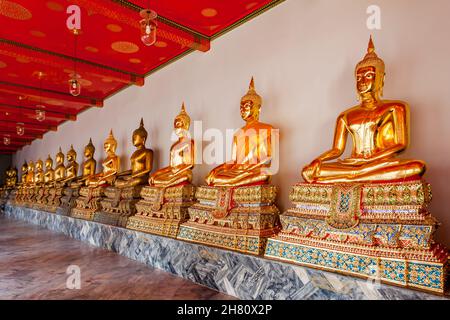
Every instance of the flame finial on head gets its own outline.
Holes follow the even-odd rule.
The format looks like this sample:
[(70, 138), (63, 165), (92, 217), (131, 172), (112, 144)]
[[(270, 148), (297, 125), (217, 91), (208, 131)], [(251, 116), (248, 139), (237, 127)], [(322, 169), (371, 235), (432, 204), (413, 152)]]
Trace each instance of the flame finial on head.
[(358, 63), (356, 67), (355, 72), (359, 69), (363, 67), (373, 67), (375, 68), (377, 73), (384, 75), (385, 67), (384, 61), (378, 57), (378, 56), (375, 51), (375, 48), (372, 37), (371, 35), (369, 41), (368, 45), (367, 52), (363, 59)]

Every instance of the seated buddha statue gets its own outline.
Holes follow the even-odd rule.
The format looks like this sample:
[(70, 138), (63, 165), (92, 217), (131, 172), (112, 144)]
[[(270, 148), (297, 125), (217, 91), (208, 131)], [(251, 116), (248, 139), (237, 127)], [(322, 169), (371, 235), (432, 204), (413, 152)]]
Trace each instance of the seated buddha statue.
[(27, 169), (26, 182), (27, 185), (30, 186), (34, 185), (34, 177), (35, 179), (34, 172), (34, 167), (35, 169), (34, 163), (33, 161), (29, 161)]
[(120, 169), (120, 164), (119, 157), (115, 153), (117, 146), (117, 142), (113, 135), (112, 129), (109, 135), (104, 142), (104, 150), (107, 155), (106, 159), (102, 163), (103, 171), (86, 179), (86, 185), (90, 187), (97, 187), (101, 185), (110, 184), (114, 182), (116, 176)]
[(62, 148), (59, 148), (59, 152), (57, 153), (55, 158), (56, 158), (55, 178), (55, 183), (59, 185), (59, 184), (63, 183), (64, 180), (66, 176), (66, 168), (64, 164), (64, 160), (65, 158), (64, 154), (61, 149)]
[[(397, 158), (397, 155), (406, 149), (409, 143), (409, 106), (403, 101), (381, 100), (384, 85), (385, 63), (377, 56), (371, 37), (370, 39), (367, 53), (362, 61), (357, 64), (355, 71), (356, 87), (361, 103), (341, 113), (337, 119), (334, 137), (333, 147), (318, 157), (302, 170), (302, 175), (307, 182), (326, 183), (338, 183), (395, 180), (422, 176), (426, 168), (424, 162), (419, 160), (406, 160)], [(344, 159), (337, 159), (344, 153), (347, 141), (350, 135), (353, 145), (351, 156)]]
[(158, 170), (150, 176), (149, 181), (150, 186), (161, 187), (165, 188), (185, 182), (192, 183), (192, 169), (194, 166), (195, 157), (194, 156), (194, 140), (189, 137), (190, 117), (186, 112), (184, 102), (181, 111), (176, 117), (174, 121), (174, 130), (179, 139), (170, 147), (170, 162), (169, 166)]
[(66, 176), (64, 180), (65, 183), (69, 183), (75, 179), (76, 179), (78, 173), (79, 165), (76, 161), (76, 158), (77, 154), (73, 147), (73, 145), (71, 145), (71, 147), (67, 154), (67, 160), (68, 162), (66, 168)]
[(85, 146), (84, 153), (85, 160), (82, 164), (82, 176), (77, 179), (73, 179), (70, 183), (70, 187), (74, 188), (79, 187), (85, 182), (87, 178), (92, 176), (95, 175), (96, 165), (96, 160), (94, 159), (95, 147), (92, 142), (92, 139), (90, 139), (88, 145)]
[(271, 132), (273, 128), (271, 125), (259, 122), (259, 116), (262, 103), (262, 99), (255, 91), (253, 77), (247, 93), (241, 100), (240, 107), (241, 118), (247, 123), (233, 136), (232, 155), (232, 162), (225, 163), (212, 170), (206, 178), (206, 182), (211, 186), (238, 186), (269, 181), (270, 177), (268, 170), (270, 166), (272, 154), (271, 147)]
[(26, 161), (25, 161), (21, 168), (21, 180), (20, 180), (22, 185), (24, 185), (26, 182), (27, 173), (28, 169), (28, 165)]
[(145, 184), (147, 181), (149, 173), (152, 169), (153, 161), (153, 152), (151, 149), (147, 149), (145, 145), (148, 135), (147, 131), (144, 127), (143, 118), (141, 120), (139, 128), (134, 131), (132, 137), (132, 143), (138, 149), (131, 155), (131, 171), (126, 171), (119, 174), (117, 179), (114, 184), (118, 188), (134, 187), (135, 186)]
[(40, 159), (36, 162), (35, 167), (35, 176), (34, 180), (35, 184), (43, 184), (45, 180), (44, 177), (43, 161)]
[(45, 169), (44, 180), (45, 184), (49, 184), (53, 183), (55, 175), (55, 172), (53, 168), (53, 160), (49, 154), (48, 157), (45, 162)]

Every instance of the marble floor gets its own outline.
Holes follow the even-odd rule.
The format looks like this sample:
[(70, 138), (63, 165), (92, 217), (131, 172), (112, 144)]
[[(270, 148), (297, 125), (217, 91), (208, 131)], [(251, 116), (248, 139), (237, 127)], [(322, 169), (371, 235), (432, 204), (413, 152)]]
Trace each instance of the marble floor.
[[(234, 299), (234, 298), (163, 271), (151, 268), (141, 263), (129, 259), (107, 250), (94, 247), (41, 227), (21, 221), (8, 219), (0, 215), (0, 299), (197, 299)], [(67, 274), (68, 266), (78, 266), (80, 271), (80, 289), (67, 289), (67, 282), (71, 287), (76, 283), (74, 274)]]

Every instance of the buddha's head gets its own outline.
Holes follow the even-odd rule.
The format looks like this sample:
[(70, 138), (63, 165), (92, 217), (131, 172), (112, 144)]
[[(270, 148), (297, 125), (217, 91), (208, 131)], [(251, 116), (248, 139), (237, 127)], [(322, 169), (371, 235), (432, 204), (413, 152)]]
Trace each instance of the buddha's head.
[(45, 162), (45, 167), (47, 171), (51, 170), (53, 166), (53, 160), (49, 154), (48, 157)]
[(73, 145), (71, 145), (70, 149), (67, 154), (67, 158), (68, 162), (74, 162), (76, 159), (77, 154), (73, 147)]
[(29, 173), (33, 173), (34, 171), (34, 163), (33, 161), (29, 161), (28, 166), (27, 172)]
[(15, 167), (13, 168), (11, 168), (11, 170), (10, 175), (11, 173), (11, 178), (13, 178), (17, 177), (17, 168)]
[(139, 128), (133, 131), (132, 138), (132, 142), (135, 147), (145, 146), (145, 143), (147, 139), (148, 135), (148, 134), (144, 126), (143, 118), (141, 118)]
[(175, 117), (174, 122), (174, 129), (177, 136), (180, 137), (187, 135), (187, 133), (190, 127), (190, 122), (191, 120), (185, 109), (185, 105), (183, 101), (180, 113)]
[(93, 158), (95, 151), (95, 147), (92, 142), (92, 141), (91, 137), (87, 146), (86, 144), (84, 151), (84, 155), (86, 159), (86, 160), (91, 159)]
[(21, 168), (21, 174), (23, 175), (27, 173), (28, 169), (28, 164), (25, 162), (27, 161), (25, 161)]
[(38, 172), (42, 171), (43, 167), (43, 161), (41, 159), (37, 159), (39, 160), (36, 163), (35, 168), (37, 172)]
[(383, 61), (379, 58), (375, 52), (375, 48), (371, 37), (370, 36), (367, 52), (363, 60), (358, 63), (355, 69), (356, 85), (357, 91), (360, 97), (370, 93), (373, 97), (378, 98), (382, 96), (383, 92), (384, 81), (385, 75), (385, 65)]
[(64, 154), (61, 149), (61, 147), (60, 147), (58, 152), (55, 157), (56, 161), (56, 164), (59, 165), (63, 165), (64, 163), (64, 158), (65, 158)]
[(104, 141), (104, 149), (106, 153), (110, 155), (115, 154), (115, 153), (117, 146), (117, 142), (113, 135), (113, 132), (111, 128), (108, 138)]
[(252, 77), (247, 94), (241, 98), (240, 109), (241, 116), (244, 121), (249, 122), (259, 119), (259, 115), (262, 103), (262, 98), (256, 93), (254, 85), (254, 81), (253, 77)]

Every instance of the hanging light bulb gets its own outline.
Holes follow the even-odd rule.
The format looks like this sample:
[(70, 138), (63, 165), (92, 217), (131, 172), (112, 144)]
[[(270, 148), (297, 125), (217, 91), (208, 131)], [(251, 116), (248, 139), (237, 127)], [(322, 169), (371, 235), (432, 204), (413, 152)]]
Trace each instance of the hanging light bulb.
[(11, 142), (10, 138), (10, 135), (5, 135), (3, 139), (4, 145), (8, 146), (8, 144), (9, 146)]
[(77, 37), (81, 31), (75, 28), (73, 29), (72, 30), (72, 34), (73, 32), (75, 38), (74, 43), (74, 71), (71, 76), (71, 78), (69, 81), (69, 91), (71, 95), (76, 96), (80, 95), (81, 91), (81, 84), (79, 80), (77, 79), (82, 78), (77, 73), (76, 63), (77, 47)]
[(144, 9), (140, 11), (140, 15), (143, 19), (140, 21), (141, 37), (141, 41), (142, 41), (144, 45), (149, 46), (153, 45), (156, 41), (157, 21), (156, 23), (157, 14), (155, 11), (148, 9)]
[[(46, 116), (45, 110), (40, 109), (36, 109), (38, 110), (35, 110), (36, 114), (36, 119), (41, 122), (45, 120)], [(37, 106), (41, 108), (45, 106), (39, 105), (41, 106)]]
[(16, 126), (17, 134), (20, 136), (24, 135), (25, 132), (24, 123), (20, 122), (19, 124), (18, 122)]
[(71, 95), (76, 96), (80, 95), (81, 91), (81, 85), (78, 79), (77, 80), (77, 75), (74, 75), (69, 81), (69, 91)]
[(40, 82), (40, 89), (39, 104), (35, 105), (37, 109), (35, 110), (36, 114), (36, 119), (41, 122), (45, 120), (45, 111), (42, 109), (45, 109), (45, 107), (46, 106), (42, 105), (42, 78), (44, 75), (45, 74), (41, 72), (40, 71), (38, 75)]

